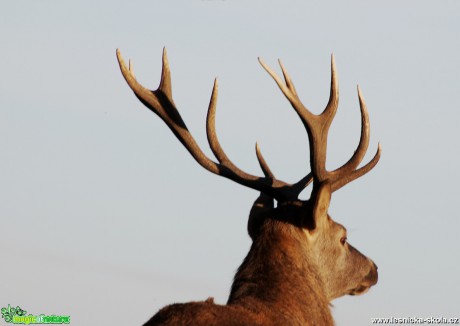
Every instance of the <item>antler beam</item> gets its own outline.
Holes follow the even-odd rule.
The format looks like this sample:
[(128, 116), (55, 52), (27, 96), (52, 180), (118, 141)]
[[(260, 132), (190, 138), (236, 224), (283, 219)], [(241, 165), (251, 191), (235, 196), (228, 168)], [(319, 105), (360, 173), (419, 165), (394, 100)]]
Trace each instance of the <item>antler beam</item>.
[(140, 101), (161, 118), (198, 163), (207, 170), (215, 174), (225, 177), (245, 186), (262, 192), (280, 201), (290, 200), (295, 198), (299, 195), (293, 192), (292, 185), (271, 177), (260, 177), (249, 174), (239, 169), (228, 157), (223, 150), (218, 140), (215, 128), (215, 118), (218, 89), (217, 78), (214, 82), (214, 85), (208, 109), (207, 120), (207, 136), (210, 147), (212, 151), (219, 163), (214, 162), (206, 156), (198, 145), (186, 126), (175, 105), (172, 96), (170, 69), (165, 48), (163, 51), (163, 59), (161, 79), (158, 89), (154, 91), (149, 90), (142, 86), (135, 78), (131, 63), (127, 67), (119, 50), (117, 49), (117, 56), (120, 68), (123, 75), (128, 84)]

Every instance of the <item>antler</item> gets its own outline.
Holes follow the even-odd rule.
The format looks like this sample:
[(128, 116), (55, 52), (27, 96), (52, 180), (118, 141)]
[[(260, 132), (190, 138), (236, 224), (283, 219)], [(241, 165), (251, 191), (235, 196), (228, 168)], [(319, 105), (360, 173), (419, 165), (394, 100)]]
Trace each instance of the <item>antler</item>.
[[(141, 102), (162, 119), (198, 163), (207, 170), (215, 174), (225, 177), (245, 186), (262, 192), (280, 201), (288, 200), (297, 198), (298, 194), (295, 193), (296, 188), (291, 185), (280, 180), (275, 179), (271, 173), (265, 177), (260, 177), (249, 174), (239, 169), (228, 157), (223, 150), (218, 140), (215, 128), (215, 118), (218, 89), (217, 79), (215, 80), (209, 105), (206, 124), (208, 142), (212, 151), (219, 163), (217, 163), (207, 157), (200, 148), (186, 126), (175, 105), (172, 97), (171, 78), (169, 65), (165, 48), (163, 51), (163, 56), (161, 80), (158, 89), (154, 91), (148, 90), (136, 81), (131, 63), (127, 67), (119, 50), (117, 49), (117, 57), (122, 74), (130, 87)], [(258, 153), (258, 159), (264, 161), (259, 151)]]
[(260, 58), (259, 60), (264, 69), (271, 75), (297, 112), (308, 133), (311, 148), (310, 157), (312, 172), (295, 184), (289, 184), (275, 178), (264, 159), (257, 144), (256, 149), (257, 158), (265, 177), (260, 177), (249, 174), (239, 169), (227, 156), (219, 143), (215, 129), (215, 118), (218, 89), (217, 79), (215, 80), (209, 105), (206, 124), (208, 142), (213, 153), (217, 159), (217, 163), (207, 157), (200, 148), (186, 126), (175, 105), (172, 96), (170, 69), (165, 48), (163, 52), (162, 70), (160, 84), (157, 90), (153, 91), (147, 89), (137, 82), (130, 61), (127, 67), (118, 48), (117, 57), (121, 71), (128, 84), (140, 101), (161, 118), (198, 163), (209, 171), (266, 194), (279, 201), (296, 200), (303, 189), (312, 181), (321, 183), (326, 181), (331, 182), (331, 190), (336, 190), (372, 169), (378, 161), (380, 156), (380, 144), (376, 155), (371, 161), (360, 169), (356, 169), (363, 158), (367, 149), (369, 137), (369, 124), (367, 110), (359, 90), (358, 89), (362, 118), (361, 140), (355, 153), (347, 163), (337, 170), (328, 173), (325, 168), (327, 132), (337, 109), (338, 101), (338, 90), (336, 78), (334, 59), (332, 57), (332, 70), (331, 93), (328, 105), (322, 114), (314, 115), (305, 108), (299, 99), (291, 79), (280, 62), (285, 81), (285, 84)]
[(317, 115), (313, 114), (303, 105), (298, 96), (293, 83), (285, 68), (279, 59), (279, 63), (284, 77), (284, 82), (272, 69), (267, 66), (263, 60), (259, 58), (259, 61), (262, 66), (276, 82), (283, 93), (297, 113), (305, 127), (309, 137), (311, 174), (300, 181), (297, 184), (305, 182), (305, 179), (311, 178), (314, 182), (314, 186), (321, 183), (328, 182), (331, 186), (332, 192), (337, 190), (346, 184), (354, 180), (368, 172), (376, 165), (379, 160), (381, 152), (381, 147), (379, 143), (376, 153), (372, 160), (363, 167), (356, 169), (363, 159), (368, 147), (370, 132), (369, 119), (366, 105), (358, 86), (358, 94), (360, 105), (362, 122), (360, 142), (355, 152), (348, 162), (341, 167), (333, 171), (326, 171), (326, 164), (327, 138), (329, 128), (337, 110), (339, 97), (337, 76), (334, 57), (332, 54), (331, 61), (331, 87), (329, 100), (327, 106), (321, 114)]

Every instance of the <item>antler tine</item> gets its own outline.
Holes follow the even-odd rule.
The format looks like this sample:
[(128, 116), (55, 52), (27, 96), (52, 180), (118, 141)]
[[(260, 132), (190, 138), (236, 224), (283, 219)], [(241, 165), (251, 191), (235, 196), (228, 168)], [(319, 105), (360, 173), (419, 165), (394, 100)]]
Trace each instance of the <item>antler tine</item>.
[(362, 176), (368, 172), (375, 167), (379, 160), (381, 155), (381, 146), (379, 142), (377, 151), (372, 160), (362, 167), (356, 170), (351, 171), (350, 173), (339, 179), (334, 182), (331, 187), (331, 191), (333, 192), (339, 189), (345, 185)]
[(355, 152), (348, 162), (334, 171), (330, 172), (332, 184), (331, 187), (332, 191), (336, 191), (348, 183), (362, 176), (371, 170), (379, 161), (381, 153), (381, 146), (379, 143), (377, 151), (373, 158), (364, 166), (358, 169), (357, 168), (362, 161), (367, 151), (369, 143), (370, 133), (370, 126), (368, 113), (366, 104), (363, 98), (359, 85), (357, 88), (361, 114), (361, 135), (359, 144)]
[(338, 107), (339, 99), (339, 91), (337, 74), (334, 53), (331, 56), (331, 78), (330, 95), (328, 103), (325, 109), (321, 115), (323, 116), (327, 116), (328, 124), (330, 124), (336, 113)]
[(171, 79), (169, 61), (168, 62), (166, 47), (163, 48), (162, 61), (162, 69), (161, 78), (160, 82), (159, 89), (160, 90), (164, 92), (166, 96), (172, 100), (172, 92)]
[(278, 58), (278, 62), (282, 71), (284, 79), (285, 79), (286, 85), (288, 88), (293, 94), (293, 95), (297, 97), (297, 93), (294, 85), (290, 76), (282, 63), (283, 62), (279, 59)]
[(218, 89), (217, 77), (214, 82), (212, 93), (208, 109), (206, 124), (206, 129), (208, 142), (213, 153), (220, 163), (224, 163), (230, 161), (220, 145), (216, 132), (215, 127), (215, 119)]
[(274, 175), (270, 169), (263, 156), (260, 150), (260, 148), (257, 142), (256, 143), (255, 147), (256, 153), (256, 155), (260, 166), (266, 178), (267, 177), (268, 177), (272, 179), (275, 179)]
[[(292, 185), (290, 192), (294, 198), (298, 198), (299, 194), (313, 181), (313, 177), (311, 171), (309, 174), (296, 183)], [(275, 179), (275, 177), (265, 160), (262, 154), (259, 146), (257, 142), (255, 146), (257, 158), (259, 162), (259, 164), (264, 173), (265, 177), (270, 177), (271, 179)]]
[(239, 175), (244, 175), (245, 173), (236, 166), (228, 157), (221, 146), (219, 141), (217, 135), (215, 127), (215, 119), (217, 103), (218, 89), (217, 77), (214, 82), (212, 93), (208, 109), (207, 117), (206, 122), (206, 129), (208, 142), (213, 153), (220, 163), (234, 172)]
[(358, 146), (353, 155), (348, 162), (341, 167), (330, 173), (333, 175), (337, 175), (336, 178), (339, 178), (341, 175), (349, 173), (357, 168), (362, 161), (367, 151), (369, 143), (370, 133), (370, 128), (369, 117), (366, 104), (363, 98), (361, 90), (358, 85), (357, 89), (360, 106), (361, 118), (361, 131), (360, 140)]

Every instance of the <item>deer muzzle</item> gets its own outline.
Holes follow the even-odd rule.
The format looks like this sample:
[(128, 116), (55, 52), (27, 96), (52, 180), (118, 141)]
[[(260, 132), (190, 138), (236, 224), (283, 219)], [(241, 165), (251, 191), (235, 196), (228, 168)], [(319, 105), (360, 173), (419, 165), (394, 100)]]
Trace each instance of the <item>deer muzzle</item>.
[(359, 286), (353, 289), (349, 292), (349, 295), (360, 295), (365, 293), (374, 285), (378, 282), (378, 271), (377, 273), (378, 268), (376, 264), (372, 261), (370, 259), (371, 265), (371, 266), (370, 270), (363, 280)]

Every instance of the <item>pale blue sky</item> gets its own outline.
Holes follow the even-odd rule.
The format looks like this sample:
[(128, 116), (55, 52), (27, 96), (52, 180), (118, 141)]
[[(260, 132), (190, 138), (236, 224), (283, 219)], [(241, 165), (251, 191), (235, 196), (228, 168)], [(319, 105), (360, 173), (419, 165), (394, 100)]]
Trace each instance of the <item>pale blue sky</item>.
[(341, 103), (330, 133), (328, 167), (333, 168), (349, 159), (359, 139), (359, 108), (355, 85), (360, 84), (370, 112), (371, 138), (368, 159), (374, 154), (378, 141), (383, 145), (382, 160), (370, 174), (333, 194), (330, 215), (349, 229), (349, 241), (379, 265), (379, 283), (364, 296), (337, 299), (332, 309), (337, 325), (371, 325), (370, 317), (459, 317), (460, 221), (457, 205), (460, 157), (458, 149), (460, 109), (460, 3), (456, 1), (245, 1), (88, 1), (4, 1), (0, 6), (0, 93), (0, 260), (0, 306), (19, 305), (32, 314), (70, 314), (74, 325), (139, 325), (168, 303), (213, 297), (224, 304), (235, 272), (251, 245), (246, 232), (247, 215), (257, 192), (213, 175), (198, 166), (161, 121), (137, 101), (121, 76), (115, 58), (115, 48), (120, 48), (125, 58), (133, 58), (137, 79), (150, 88), (156, 88), (160, 77), (162, 47), (167, 46), (172, 72), (174, 98), (187, 125), (207, 154), (211, 154), (205, 139), (205, 118), (214, 76), (221, 82), (216, 123), (220, 140), (230, 158), (245, 171), (260, 174), (254, 151), (254, 141), (259, 141), (268, 163), (279, 178), (292, 183), (309, 171), (307, 135), (297, 117), (273, 81), (256, 62), (259, 55), (276, 70), (276, 58), (282, 58), (305, 105), (315, 112), (323, 110), (329, 96), (329, 54), (335, 53), (339, 76)]

